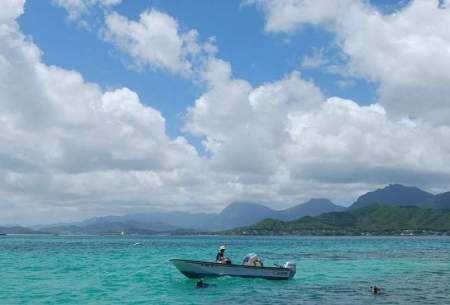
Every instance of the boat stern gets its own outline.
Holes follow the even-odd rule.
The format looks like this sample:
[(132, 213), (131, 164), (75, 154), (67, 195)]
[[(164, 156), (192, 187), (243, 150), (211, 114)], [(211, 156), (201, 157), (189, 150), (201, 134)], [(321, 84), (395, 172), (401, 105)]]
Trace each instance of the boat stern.
[(291, 270), (290, 271), (289, 279), (291, 279), (295, 276), (296, 272), (296, 264), (292, 262), (289, 261), (285, 263), (283, 267)]

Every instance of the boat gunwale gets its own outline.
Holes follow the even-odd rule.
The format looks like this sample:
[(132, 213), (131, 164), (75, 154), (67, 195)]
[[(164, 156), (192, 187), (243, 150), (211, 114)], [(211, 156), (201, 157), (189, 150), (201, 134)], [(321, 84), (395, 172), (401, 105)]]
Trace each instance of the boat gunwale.
[(266, 267), (264, 266), (250, 266), (244, 265), (228, 264), (224, 264), (215, 262), (205, 261), (194, 260), (178, 259), (170, 259), (170, 262), (178, 261), (192, 263), (205, 263), (223, 267), (237, 267), (253, 269), (262, 269), (260, 268), (280, 271), (281, 270), (292, 271), (292, 269), (280, 266), (281, 267), (271, 266)]

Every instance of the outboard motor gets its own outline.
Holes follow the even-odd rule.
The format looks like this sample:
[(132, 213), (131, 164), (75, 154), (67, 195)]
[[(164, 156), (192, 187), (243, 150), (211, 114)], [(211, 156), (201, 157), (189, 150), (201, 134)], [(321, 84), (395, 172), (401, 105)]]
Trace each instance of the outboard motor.
[(289, 277), (290, 279), (293, 278), (296, 272), (296, 264), (292, 262), (289, 261), (287, 262), (283, 265), (283, 267), (291, 270), (291, 273)]

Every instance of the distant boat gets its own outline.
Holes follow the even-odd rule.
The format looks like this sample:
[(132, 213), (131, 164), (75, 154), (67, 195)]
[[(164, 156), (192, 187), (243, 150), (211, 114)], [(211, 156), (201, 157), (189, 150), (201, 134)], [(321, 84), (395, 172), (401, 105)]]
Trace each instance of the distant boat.
[(213, 262), (178, 259), (171, 259), (172, 264), (183, 274), (187, 277), (195, 279), (206, 277), (212, 277), (227, 276), (251, 278), (261, 278), (273, 280), (285, 280), (292, 279), (296, 272), (296, 265), (292, 263), (288, 262), (283, 266), (267, 267), (253, 266), (229, 264), (224, 264)]

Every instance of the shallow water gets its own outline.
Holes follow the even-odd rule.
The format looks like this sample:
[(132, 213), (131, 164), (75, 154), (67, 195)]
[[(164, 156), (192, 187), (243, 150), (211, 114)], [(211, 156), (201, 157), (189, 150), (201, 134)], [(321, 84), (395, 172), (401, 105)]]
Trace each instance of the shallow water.
[[(219, 237), (133, 237), (129, 236), (103, 237), (7, 237), (0, 237), (0, 305), (27, 304), (211, 304), (407, 304), (450, 304), (450, 237)], [(258, 279), (243, 279), (226, 277), (205, 280), (213, 285), (206, 289), (194, 289), (195, 281), (187, 279), (167, 261), (171, 258), (182, 258), (214, 260), (217, 247), (222, 244), (228, 245), (227, 255), (237, 263), (247, 252), (256, 252), (262, 256), (266, 266), (291, 260), (297, 262), (297, 274), (292, 281), (273, 281)], [(371, 296), (369, 286), (374, 284), (383, 287), (386, 293), (379, 296)]]

